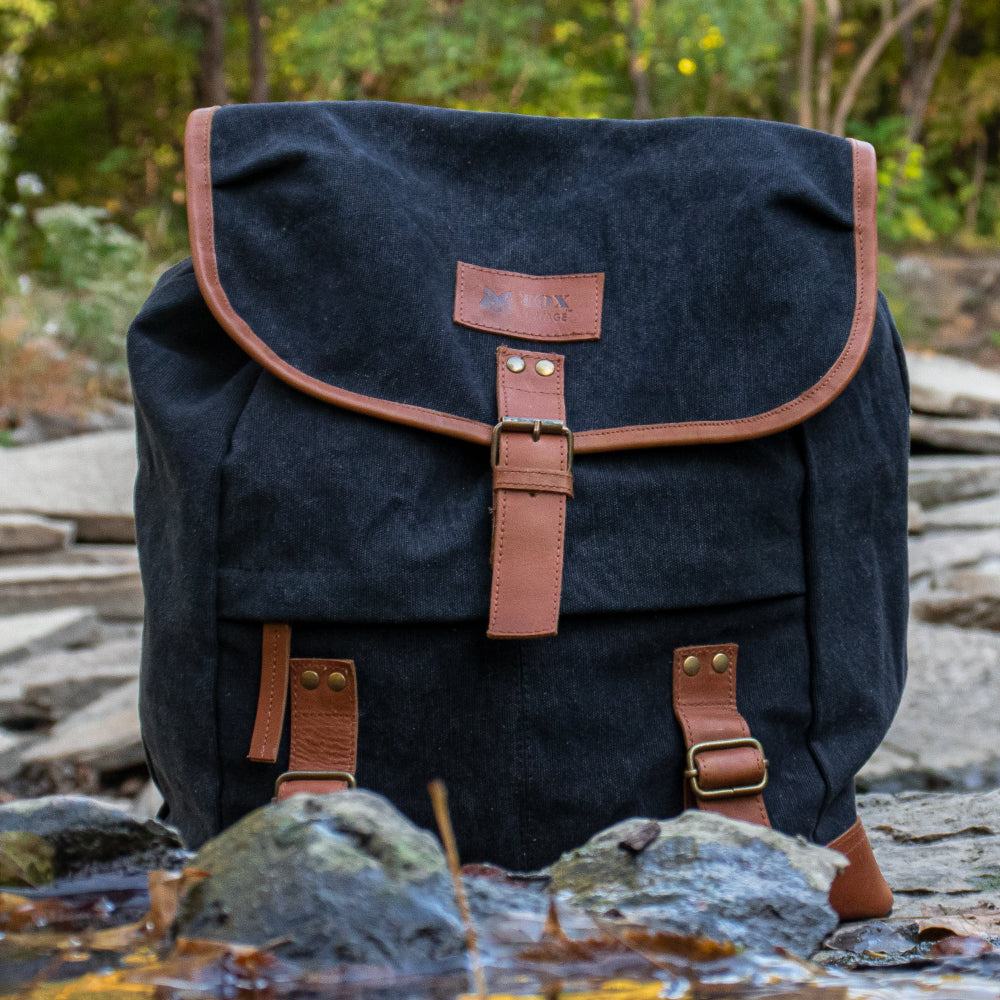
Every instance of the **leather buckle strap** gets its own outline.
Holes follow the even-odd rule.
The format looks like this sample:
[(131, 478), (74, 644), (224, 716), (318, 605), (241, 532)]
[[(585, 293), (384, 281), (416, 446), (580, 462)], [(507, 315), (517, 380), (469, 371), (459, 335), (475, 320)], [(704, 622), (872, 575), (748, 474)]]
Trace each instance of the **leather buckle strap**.
[(573, 434), (565, 424), (564, 359), (561, 355), (514, 351), (503, 346), (497, 350), (498, 420), (491, 437), (494, 504), (492, 555), (493, 571), (488, 636), (492, 638), (523, 638), (552, 635), (557, 632), (561, 591), (567, 496), (572, 496)]
[(748, 724), (738, 711), (736, 696), (736, 674), (738, 647), (734, 644), (676, 648), (673, 659), (673, 702), (675, 714), (683, 732), (687, 756), (687, 766), (684, 772), (685, 805), (719, 813), (739, 820), (771, 826), (761, 793), (767, 785), (768, 765), (761, 743), (752, 736)]
[(355, 776), (351, 773), (340, 771), (287, 771), (278, 777), (275, 783), (274, 790), (274, 798), (280, 798), (280, 790), (285, 783), (291, 781), (333, 781), (344, 782), (348, 788), (357, 789), (357, 782)]
[[(701, 742), (687, 749), (687, 768), (683, 774), (689, 781), (692, 792), (700, 799), (715, 799), (732, 798), (760, 793), (766, 787), (768, 780), (768, 762), (764, 755), (763, 748), (759, 741), (750, 737)], [(697, 756), (702, 753), (735, 748), (750, 747), (756, 749), (762, 761), (762, 778), (758, 783), (714, 789), (705, 789), (699, 783), (699, 770), (697, 766)]]

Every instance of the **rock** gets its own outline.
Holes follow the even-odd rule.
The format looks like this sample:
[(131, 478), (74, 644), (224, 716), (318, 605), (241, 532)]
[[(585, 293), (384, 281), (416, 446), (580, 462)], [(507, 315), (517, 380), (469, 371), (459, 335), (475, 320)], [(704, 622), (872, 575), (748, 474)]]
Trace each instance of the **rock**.
[(78, 538), (83, 541), (128, 542), (135, 540), (132, 495), (137, 468), (134, 433), (128, 429), (83, 435), (35, 445), (0, 450), (0, 512), (28, 512), (76, 521)]
[(40, 654), (0, 668), (0, 725), (17, 724), (21, 726), (54, 723), (89, 704), (106, 691), (138, 677), (142, 641), (137, 637), (111, 640), (87, 649), (59, 651)]
[(1000, 417), (1000, 374), (967, 361), (931, 352), (906, 351), (906, 355), (911, 391), (911, 407), (918, 413), (960, 417)]
[(141, 819), (155, 819), (164, 803), (164, 799), (156, 786), (152, 781), (148, 781), (133, 802), (130, 810), (132, 814)]
[(961, 419), (932, 417), (913, 414), (910, 418), (910, 434), (913, 441), (931, 445), (939, 449), (991, 454), (1000, 454), (1000, 418)]
[(65, 718), (54, 726), (49, 736), (30, 747), (22, 756), (23, 763), (39, 763), (69, 760), (89, 764), (99, 771), (118, 771), (142, 763), (144, 758), (140, 734), (138, 707), (139, 682), (136, 680), (107, 692), (91, 704)]
[(910, 501), (908, 505), (908, 535), (915, 535), (921, 534), (925, 530), (926, 524), (924, 514), (920, 504), (914, 501)]
[(98, 619), (93, 608), (83, 607), (67, 607), (50, 611), (0, 616), (0, 664), (10, 663), (23, 658), (34, 652), (61, 647), (87, 645), (96, 642), (100, 634)]
[(940, 506), (924, 513), (924, 527), (926, 531), (958, 529), (968, 530), (1000, 528), (1000, 497), (991, 497)]
[(25, 831), (0, 832), (0, 885), (9, 886), (38, 886), (52, 881), (55, 877), (55, 852), (53, 847), (37, 834)]
[(1000, 692), (1000, 635), (967, 629), (910, 622), (908, 640), (909, 673), (900, 709), (883, 743), (859, 776), (863, 784), (903, 772), (917, 772), (930, 777), (952, 769), (987, 763), (1000, 759), (996, 705), (991, 697), (970, 697), (970, 692)]
[(20, 732), (14, 732), (4, 729), (0, 729), (0, 782), (8, 780), (18, 773), (21, 768), (21, 756), (27, 746), (33, 741), (33, 737)]
[(0, 806), (0, 835), (15, 831), (28, 831), (43, 839), (53, 849), (55, 874), (61, 877), (107, 862), (130, 859), (137, 863), (160, 856), (173, 858), (181, 843), (175, 831), (153, 820), (141, 821), (121, 810), (114, 809), (93, 799), (81, 796), (60, 796), (20, 800)]
[(946, 576), (939, 581), (939, 586), (914, 593), (911, 603), (911, 613), (914, 618), (928, 623), (957, 625), (969, 629), (979, 628), (1000, 631), (1000, 573), (974, 570), (961, 570)]
[(72, 542), (75, 529), (72, 522), (55, 520), (27, 514), (1, 514), (0, 519), (0, 553), (14, 553), (44, 551), (63, 548)]
[(115, 562), (105, 565), (55, 564), (0, 566), (0, 614), (24, 610), (40, 610), (66, 606), (91, 605), (104, 617), (113, 619), (138, 620), (143, 617), (143, 594), (138, 566), (121, 565)]
[(1000, 458), (989, 456), (959, 455), (920, 455), (911, 457), (909, 464), (909, 498), (918, 503), (925, 509), (964, 500), (977, 498), (1000, 492)]
[(957, 532), (927, 534), (920, 538), (911, 539), (909, 545), (909, 571), (911, 582), (926, 577), (943, 579), (947, 571), (962, 567), (973, 567), (1000, 554), (1000, 530)]
[(274, 951), (279, 957), (301, 961), (305, 966), (356, 964), (398, 967), (464, 960), (464, 938), (443, 853), (435, 838), (414, 826), (381, 797), (366, 791), (348, 791), (329, 796), (299, 795), (250, 813), (201, 849), (192, 863), (212, 874), (187, 894), (174, 929), (179, 936), (261, 945), (279, 940)]
[[(679, 934), (703, 936), (721, 942), (730, 941), (753, 951), (772, 952), (779, 947), (804, 957), (813, 953), (838, 921), (828, 902), (828, 890), (844, 859), (836, 853), (780, 833), (706, 812), (690, 811), (673, 820), (628, 819), (596, 835), (586, 845), (562, 856), (551, 868), (550, 891), (595, 915)], [(654, 823), (660, 830), (655, 840), (637, 853), (621, 845)]]
[(858, 797), (859, 814), (868, 832), (876, 858), (895, 895), (894, 917), (917, 917), (933, 913), (936, 906), (958, 914), (982, 905), (1000, 906), (1000, 790), (983, 793), (905, 792), (894, 795), (868, 795)]

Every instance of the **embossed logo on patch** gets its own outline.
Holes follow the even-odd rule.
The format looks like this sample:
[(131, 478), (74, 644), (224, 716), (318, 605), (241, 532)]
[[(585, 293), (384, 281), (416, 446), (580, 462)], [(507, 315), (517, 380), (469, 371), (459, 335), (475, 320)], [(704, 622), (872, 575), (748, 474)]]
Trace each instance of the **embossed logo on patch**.
[(459, 262), (457, 268), (454, 322), (473, 328), (524, 339), (543, 340), (574, 340), (597, 339), (600, 335), (601, 313), (603, 301), (603, 273), (539, 276), (486, 268)]

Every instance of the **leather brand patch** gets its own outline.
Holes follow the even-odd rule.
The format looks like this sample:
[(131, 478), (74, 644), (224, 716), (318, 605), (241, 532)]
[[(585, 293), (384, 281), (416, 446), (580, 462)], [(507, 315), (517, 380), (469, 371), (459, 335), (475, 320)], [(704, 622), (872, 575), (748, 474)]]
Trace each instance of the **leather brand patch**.
[(598, 339), (600, 335), (604, 273), (537, 276), (480, 267), (459, 261), (457, 267), (454, 321), (467, 327), (523, 339), (553, 341), (573, 341)]

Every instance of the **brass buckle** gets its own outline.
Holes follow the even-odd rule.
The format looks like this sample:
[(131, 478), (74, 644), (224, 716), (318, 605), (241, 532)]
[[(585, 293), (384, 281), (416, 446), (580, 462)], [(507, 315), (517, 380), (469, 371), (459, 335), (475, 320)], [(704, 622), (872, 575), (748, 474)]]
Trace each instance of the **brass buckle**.
[(499, 461), (500, 438), (502, 431), (526, 433), (531, 433), (533, 440), (537, 442), (542, 434), (561, 434), (565, 436), (568, 445), (567, 472), (572, 470), (574, 454), (574, 438), (572, 430), (561, 420), (512, 417), (504, 417), (493, 428), (491, 440), (491, 467), (496, 468)]
[(273, 796), (277, 797), (280, 788), (285, 782), (296, 780), (338, 780), (346, 782), (349, 788), (357, 789), (357, 782), (353, 774), (342, 771), (289, 771), (280, 775), (275, 783)]
[[(759, 793), (766, 787), (768, 780), (768, 761), (764, 756), (763, 748), (758, 740), (748, 737), (698, 743), (687, 750), (687, 768), (684, 773), (685, 778), (689, 779), (695, 795), (703, 799), (719, 799), (746, 796)], [(698, 782), (698, 775), (695, 759), (698, 754), (705, 751), (733, 748), (752, 747), (762, 755), (764, 773), (762, 780), (758, 784), (711, 790), (702, 789)]]

